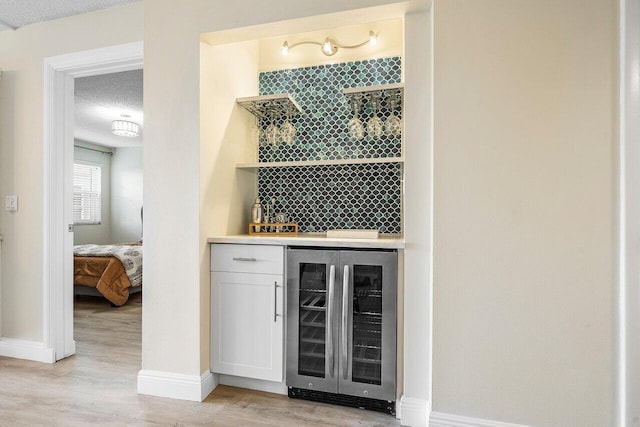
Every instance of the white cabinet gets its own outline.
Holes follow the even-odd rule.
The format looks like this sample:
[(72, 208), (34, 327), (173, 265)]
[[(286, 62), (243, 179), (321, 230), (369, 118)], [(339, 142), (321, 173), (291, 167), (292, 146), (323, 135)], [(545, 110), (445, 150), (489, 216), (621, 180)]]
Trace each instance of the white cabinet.
[(211, 244), (211, 372), (277, 382), (283, 382), (284, 348), (284, 285), (283, 280), (284, 250), (281, 246), (220, 244)]

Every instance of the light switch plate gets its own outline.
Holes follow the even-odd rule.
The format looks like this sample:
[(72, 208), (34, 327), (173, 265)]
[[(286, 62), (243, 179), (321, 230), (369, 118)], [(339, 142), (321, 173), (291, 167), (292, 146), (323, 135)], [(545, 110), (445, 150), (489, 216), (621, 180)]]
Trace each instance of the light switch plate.
[(5, 197), (5, 210), (8, 211), (17, 211), (18, 207), (18, 200), (16, 195), (9, 195)]

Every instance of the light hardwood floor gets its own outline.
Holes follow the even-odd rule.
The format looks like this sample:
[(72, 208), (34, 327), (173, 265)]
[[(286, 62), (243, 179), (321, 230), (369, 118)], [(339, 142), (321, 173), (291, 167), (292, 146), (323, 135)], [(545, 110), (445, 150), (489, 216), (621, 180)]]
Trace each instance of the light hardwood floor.
[(114, 308), (102, 299), (83, 297), (76, 301), (75, 314), (75, 336), (77, 347), (76, 355), (54, 364), (45, 364), (0, 357), (0, 426), (46, 425), (53, 426), (113, 425), (228, 426), (399, 426), (399, 422), (391, 416), (374, 412), (298, 400), (279, 395), (224, 386), (220, 386), (202, 403), (182, 401), (138, 395), (136, 391), (136, 376), (140, 366), (141, 303), (138, 295), (132, 298), (124, 307)]

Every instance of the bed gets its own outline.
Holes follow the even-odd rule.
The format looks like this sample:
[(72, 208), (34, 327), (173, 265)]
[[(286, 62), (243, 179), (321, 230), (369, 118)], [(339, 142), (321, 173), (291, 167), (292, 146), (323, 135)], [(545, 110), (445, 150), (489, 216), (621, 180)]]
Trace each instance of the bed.
[(120, 306), (126, 303), (130, 294), (142, 291), (142, 246), (139, 242), (113, 245), (97, 245), (91, 244), (74, 246), (74, 295), (102, 295), (115, 306)]

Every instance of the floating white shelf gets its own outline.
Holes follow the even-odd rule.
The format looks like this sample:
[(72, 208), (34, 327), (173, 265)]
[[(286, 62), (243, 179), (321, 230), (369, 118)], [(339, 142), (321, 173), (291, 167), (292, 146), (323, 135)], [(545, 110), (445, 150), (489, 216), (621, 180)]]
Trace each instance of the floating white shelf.
[(357, 87), (346, 88), (342, 91), (345, 95), (377, 93), (384, 94), (398, 93), (401, 94), (403, 93), (404, 85), (403, 83), (395, 83), (393, 84), (380, 85)]
[(244, 169), (264, 168), (275, 167), (318, 166), (333, 165), (367, 164), (394, 163), (404, 163), (404, 157), (386, 157), (382, 158), (345, 159), (325, 160), (297, 161), (273, 162), (240, 163), (235, 168)]
[(349, 102), (355, 115), (359, 111), (363, 111), (366, 106), (370, 107), (373, 114), (382, 101), (386, 102), (393, 110), (397, 106), (402, 107), (402, 102), (404, 91), (404, 83), (394, 83), (396, 84), (376, 85), (372, 86), (356, 87), (347, 88), (343, 89), (343, 93)]
[(302, 109), (292, 97), (287, 93), (282, 94), (264, 95), (251, 97), (237, 98), (236, 102), (259, 119), (281, 116), (290, 114), (291, 116), (302, 113)]

